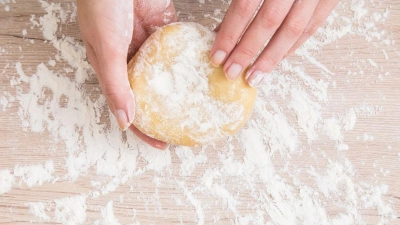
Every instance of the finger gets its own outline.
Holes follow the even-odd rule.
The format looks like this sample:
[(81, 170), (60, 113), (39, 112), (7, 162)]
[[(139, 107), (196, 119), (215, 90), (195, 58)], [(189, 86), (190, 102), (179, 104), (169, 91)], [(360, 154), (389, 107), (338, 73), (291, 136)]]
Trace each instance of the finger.
[(262, 79), (257, 76), (264, 76), (264, 74), (272, 71), (273, 69), (284, 56), (302, 34), (306, 26), (310, 20), (315, 9), (318, 3), (318, 0), (303, 0), (301, 1), (296, 1), (280, 27), (273, 36), (266, 47), (246, 75), (247, 82), (252, 86), (257, 86)]
[[(150, 137), (149, 137), (141, 132), (135, 127), (132, 125), (131, 124), (130, 130), (139, 138), (150, 145), (156, 148), (158, 148), (164, 150), (167, 146), (167, 144), (163, 142), (156, 140)], [(87, 50), (87, 55), (92, 66), (98, 74), (99, 74), (97, 71), (99, 67), (98, 65), (98, 61), (95, 55), (92, 47), (88, 44), (86, 48)], [(107, 103), (110, 107), (110, 109), (113, 104), (112, 104), (111, 100), (107, 99), (106, 98)]]
[[(102, 91), (106, 98), (111, 111), (115, 115), (121, 129), (126, 130), (134, 119), (134, 100), (132, 92), (130, 88), (127, 73), (127, 65), (126, 60), (129, 44), (132, 38), (133, 24), (133, 1), (119, 2), (118, 4), (107, 0), (78, 1), (80, 24), (83, 39), (91, 45), (85, 44), (90, 47), (88, 50), (88, 57), (97, 73)], [(121, 4), (125, 7), (120, 8)], [(96, 16), (95, 20), (92, 16)]]
[(127, 50), (120, 50), (104, 46), (98, 55), (97, 53), (99, 62), (101, 62), (98, 75), (102, 91), (107, 100), (108, 103), (111, 103), (110, 108), (116, 119), (121, 130), (126, 130), (132, 122), (134, 118), (135, 103), (133, 93), (129, 85), (127, 70)]
[(321, 0), (317, 6), (315, 11), (304, 31), (303, 33), (293, 46), (292, 46), (287, 55), (288, 55), (292, 54), (295, 50), (306, 42), (318, 29), (327, 18), (335, 7), (338, 4), (339, 0)]
[[(165, 1), (169, 4), (167, 6), (155, 14), (152, 14), (145, 16), (142, 23), (148, 35), (149, 35), (155, 31), (155, 28), (174, 22), (178, 20), (176, 13), (175, 8), (172, 1)], [(145, 0), (148, 1), (150, 0)], [(160, 0), (155, 0), (158, 1)]]
[[(86, 49), (86, 54), (90, 64), (93, 68), (96, 73), (96, 74), (100, 74), (100, 68), (98, 60), (96, 55), (92, 46), (85, 41), (84, 42)], [(112, 108), (112, 104), (106, 97), (106, 102), (110, 109)], [(102, 86), (101, 83), (102, 83), (100, 79), (101, 78), (97, 78), (99, 79), (100, 87)]]
[[(94, 51), (92, 46), (84, 41), (84, 42), (86, 49), (86, 54), (90, 64), (96, 73), (97, 74), (99, 75), (100, 73), (100, 66), (96, 55)], [(112, 105), (110, 101), (106, 98), (106, 103), (109, 107), (111, 110), (112, 106)], [(99, 84), (100, 82), (100, 88), (102, 85), (101, 86), (101, 81), (98, 75)]]
[[(211, 57), (211, 62), (216, 66), (223, 64), (227, 57), (235, 47), (239, 40), (243, 32), (246, 28), (251, 20), (257, 9), (260, 4), (261, 0), (233, 0), (229, 7), (226, 15), (217, 36), (210, 53)], [(234, 67), (232, 68), (240, 71), (240, 68)]]
[[(224, 70), (229, 80), (236, 79), (251, 62), (262, 49), (269, 38), (273, 35), (287, 15), (293, 4), (294, 0), (270, 0), (264, 2), (256, 16), (244, 34), (239, 43), (235, 48), (227, 60), (224, 66)], [(234, 68), (241, 68), (237, 69)]]
[[(150, 35), (152, 33), (155, 31), (155, 28), (160, 27), (178, 20), (175, 8), (172, 1), (164, 1), (156, 0), (152, 0), (149, 2), (144, 2), (144, 0), (135, 1), (135, 10), (136, 8), (134, 23), (134, 34), (129, 48), (128, 55), (128, 61), (131, 59), (140, 47)], [(142, 4), (150, 4), (154, 1), (157, 1), (157, 7), (143, 7)], [(148, 10), (142, 10), (146, 8)]]
[(130, 129), (137, 137), (151, 146), (155, 148), (162, 149), (160, 150), (164, 150), (167, 148), (168, 144), (164, 142), (157, 140), (146, 135), (139, 130), (133, 125), (132, 126), (131, 124)]
[(86, 50), (86, 55), (89, 62), (92, 67), (96, 73), (97, 74), (99, 74), (99, 63), (97, 59), (96, 55), (92, 46), (84, 40), (84, 42), (83, 40)]
[(148, 36), (144, 28), (139, 20), (135, 18), (134, 23), (134, 34), (128, 50), (127, 62), (129, 62), (133, 57), (139, 49), (140, 47), (145, 41), (148, 37)]
[(216, 28), (215, 27), (214, 32), (219, 32), (219, 31), (221, 27), (222, 22), (221, 24), (220, 22), (220, 24), (218, 24)]

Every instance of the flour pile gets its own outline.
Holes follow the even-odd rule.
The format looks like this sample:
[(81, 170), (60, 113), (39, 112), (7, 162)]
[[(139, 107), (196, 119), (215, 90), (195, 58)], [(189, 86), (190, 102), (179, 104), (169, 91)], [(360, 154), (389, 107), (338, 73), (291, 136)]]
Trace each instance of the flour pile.
[[(367, 214), (379, 215), (374, 223), (383, 224), (396, 218), (395, 212), (386, 196), (391, 187), (376, 180), (360, 180), (356, 178), (360, 172), (350, 159), (352, 147), (346, 134), (356, 128), (358, 119), (378, 114), (383, 110), (378, 104), (372, 105), (364, 102), (345, 108), (338, 107), (333, 115), (334, 103), (342, 101), (331, 94), (332, 90), (341, 86), (336, 82), (329, 62), (318, 61), (318, 52), (335, 44), (343, 38), (354, 36), (363, 36), (367, 42), (377, 46), (393, 46), (385, 30), (377, 28), (389, 17), (389, 10), (373, 12), (366, 11), (366, 4), (380, 4), (369, 1), (348, 1), (339, 4), (340, 11), (352, 10), (344, 15), (333, 12), (326, 25), (296, 53), (299, 60), (284, 60), (278, 69), (267, 77), (260, 89), (254, 113), (247, 125), (239, 134), (212, 145), (194, 148), (172, 146), (167, 151), (159, 151), (145, 145), (130, 133), (121, 132), (106, 106), (105, 98), (101, 95), (92, 70), (86, 59), (84, 47), (80, 41), (64, 34), (62, 29), (73, 23), (76, 28), (76, 7), (74, 3), (53, 3), (39, 0), (41, 6), (47, 13), (43, 15), (31, 17), (32, 30), (41, 29), (44, 40), (58, 52), (47, 61), (37, 64), (30, 74), (23, 62), (9, 61), (3, 71), (14, 69), (14, 74), (1, 74), (9, 78), (11, 88), (0, 92), (0, 105), (3, 113), (12, 113), (20, 118), (24, 135), (39, 133), (52, 139), (53, 147), (34, 165), (17, 164), (8, 168), (0, 168), (0, 196), (10, 196), (18, 189), (68, 186), (76, 188), (77, 192), (62, 194), (56, 199), (39, 199), (21, 204), (32, 214), (31, 222), (49, 221), (64, 224), (80, 224), (90, 222), (96, 224), (148, 224), (156, 221), (173, 219), (176, 223), (219, 224), (224, 223), (239, 224), (367, 224), (368, 220)], [(350, 82), (358, 79), (368, 72), (367, 67), (378, 68), (378, 79), (390, 79), (390, 74), (384, 72), (377, 62), (370, 60), (353, 61), (354, 67), (345, 68)], [(361, 140), (372, 141), (375, 136), (365, 133)], [(12, 10), (12, 2), (0, 0), (1, 4), (8, 4)], [(22, 32), (25, 38), (31, 32), (28, 28)], [(313, 76), (306, 70), (306, 66), (314, 70)], [(220, 18), (223, 14), (217, 11), (214, 16)], [(19, 107), (15, 113), (10, 110), (15, 106)], [(345, 57), (352, 58), (350, 49)], [(0, 54), (8, 53), (0, 47)], [(384, 168), (381, 174), (390, 174)], [(389, 54), (382, 52), (386, 59)], [(342, 95), (343, 99), (352, 97)]]

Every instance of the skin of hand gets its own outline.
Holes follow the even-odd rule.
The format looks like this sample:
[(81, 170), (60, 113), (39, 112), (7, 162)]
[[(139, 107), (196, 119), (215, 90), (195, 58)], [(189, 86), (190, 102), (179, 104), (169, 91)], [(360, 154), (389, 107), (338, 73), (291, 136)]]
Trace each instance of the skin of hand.
[(130, 129), (135, 135), (152, 146), (161, 149), (165, 149), (167, 144), (149, 137), (141, 132), (135, 127), (132, 124), (135, 114), (135, 103), (134, 96), (129, 84), (127, 70), (127, 63), (152, 32), (158, 27), (177, 20), (175, 10), (172, 1), (166, 0), (77, 0), (78, 14), (78, 20), (82, 38), (86, 48), (87, 57), (98, 76), (99, 82), (103, 93), (106, 98), (109, 108), (116, 118), (121, 129), (122, 130)]
[(218, 33), (210, 54), (212, 63), (216, 66), (223, 65), (225, 74), (229, 80), (234, 80), (248, 67), (245, 77), (250, 86), (256, 87), (261, 83), (265, 75), (271, 72), (280, 61), (292, 53), (306, 41), (309, 37), (315, 33), (320, 26), (326, 19), (340, 0), (232, 0), (227, 12), (223, 21), (217, 29)]

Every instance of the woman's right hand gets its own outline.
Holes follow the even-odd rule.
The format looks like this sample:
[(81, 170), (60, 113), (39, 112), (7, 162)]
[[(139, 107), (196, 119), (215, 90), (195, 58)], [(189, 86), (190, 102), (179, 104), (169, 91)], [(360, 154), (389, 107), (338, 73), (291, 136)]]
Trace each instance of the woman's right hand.
[(78, 10), (78, 18), (82, 38), (85, 44), (88, 58), (98, 77), (101, 88), (110, 109), (118, 121), (119, 127), (123, 130), (130, 128), (138, 137), (152, 146), (161, 149), (165, 149), (167, 144), (149, 137), (141, 132), (135, 127), (131, 125), (134, 119), (135, 113), (135, 102), (133, 94), (129, 84), (127, 70), (127, 63), (132, 57), (147, 38), (154, 30), (155, 27), (162, 26), (168, 23), (175, 22), (177, 19), (174, 6), (171, 0), (77, 0)]

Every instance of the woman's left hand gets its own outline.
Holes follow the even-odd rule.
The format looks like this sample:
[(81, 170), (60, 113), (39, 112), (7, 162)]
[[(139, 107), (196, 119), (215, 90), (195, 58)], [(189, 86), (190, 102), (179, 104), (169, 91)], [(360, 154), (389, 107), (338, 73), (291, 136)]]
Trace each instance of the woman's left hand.
[(224, 70), (228, 79), (232, 80), (237, 78), (251, 63), (258, 54), (262, 52), (248, 70), (246, 74), (247, 82), (252, 86), (257, 86), (262, 80), (266, 74), (270, 73), (279, 62), (286, 56), (292, 53), (307, 40), (310, 36), (314, 34), (319, 27), (326, 19), (340, 0), (237, 0), (233, 0), (221, 25), (211, 51), (211, 59), (214, 65), (218, 66), (224, 63)]

